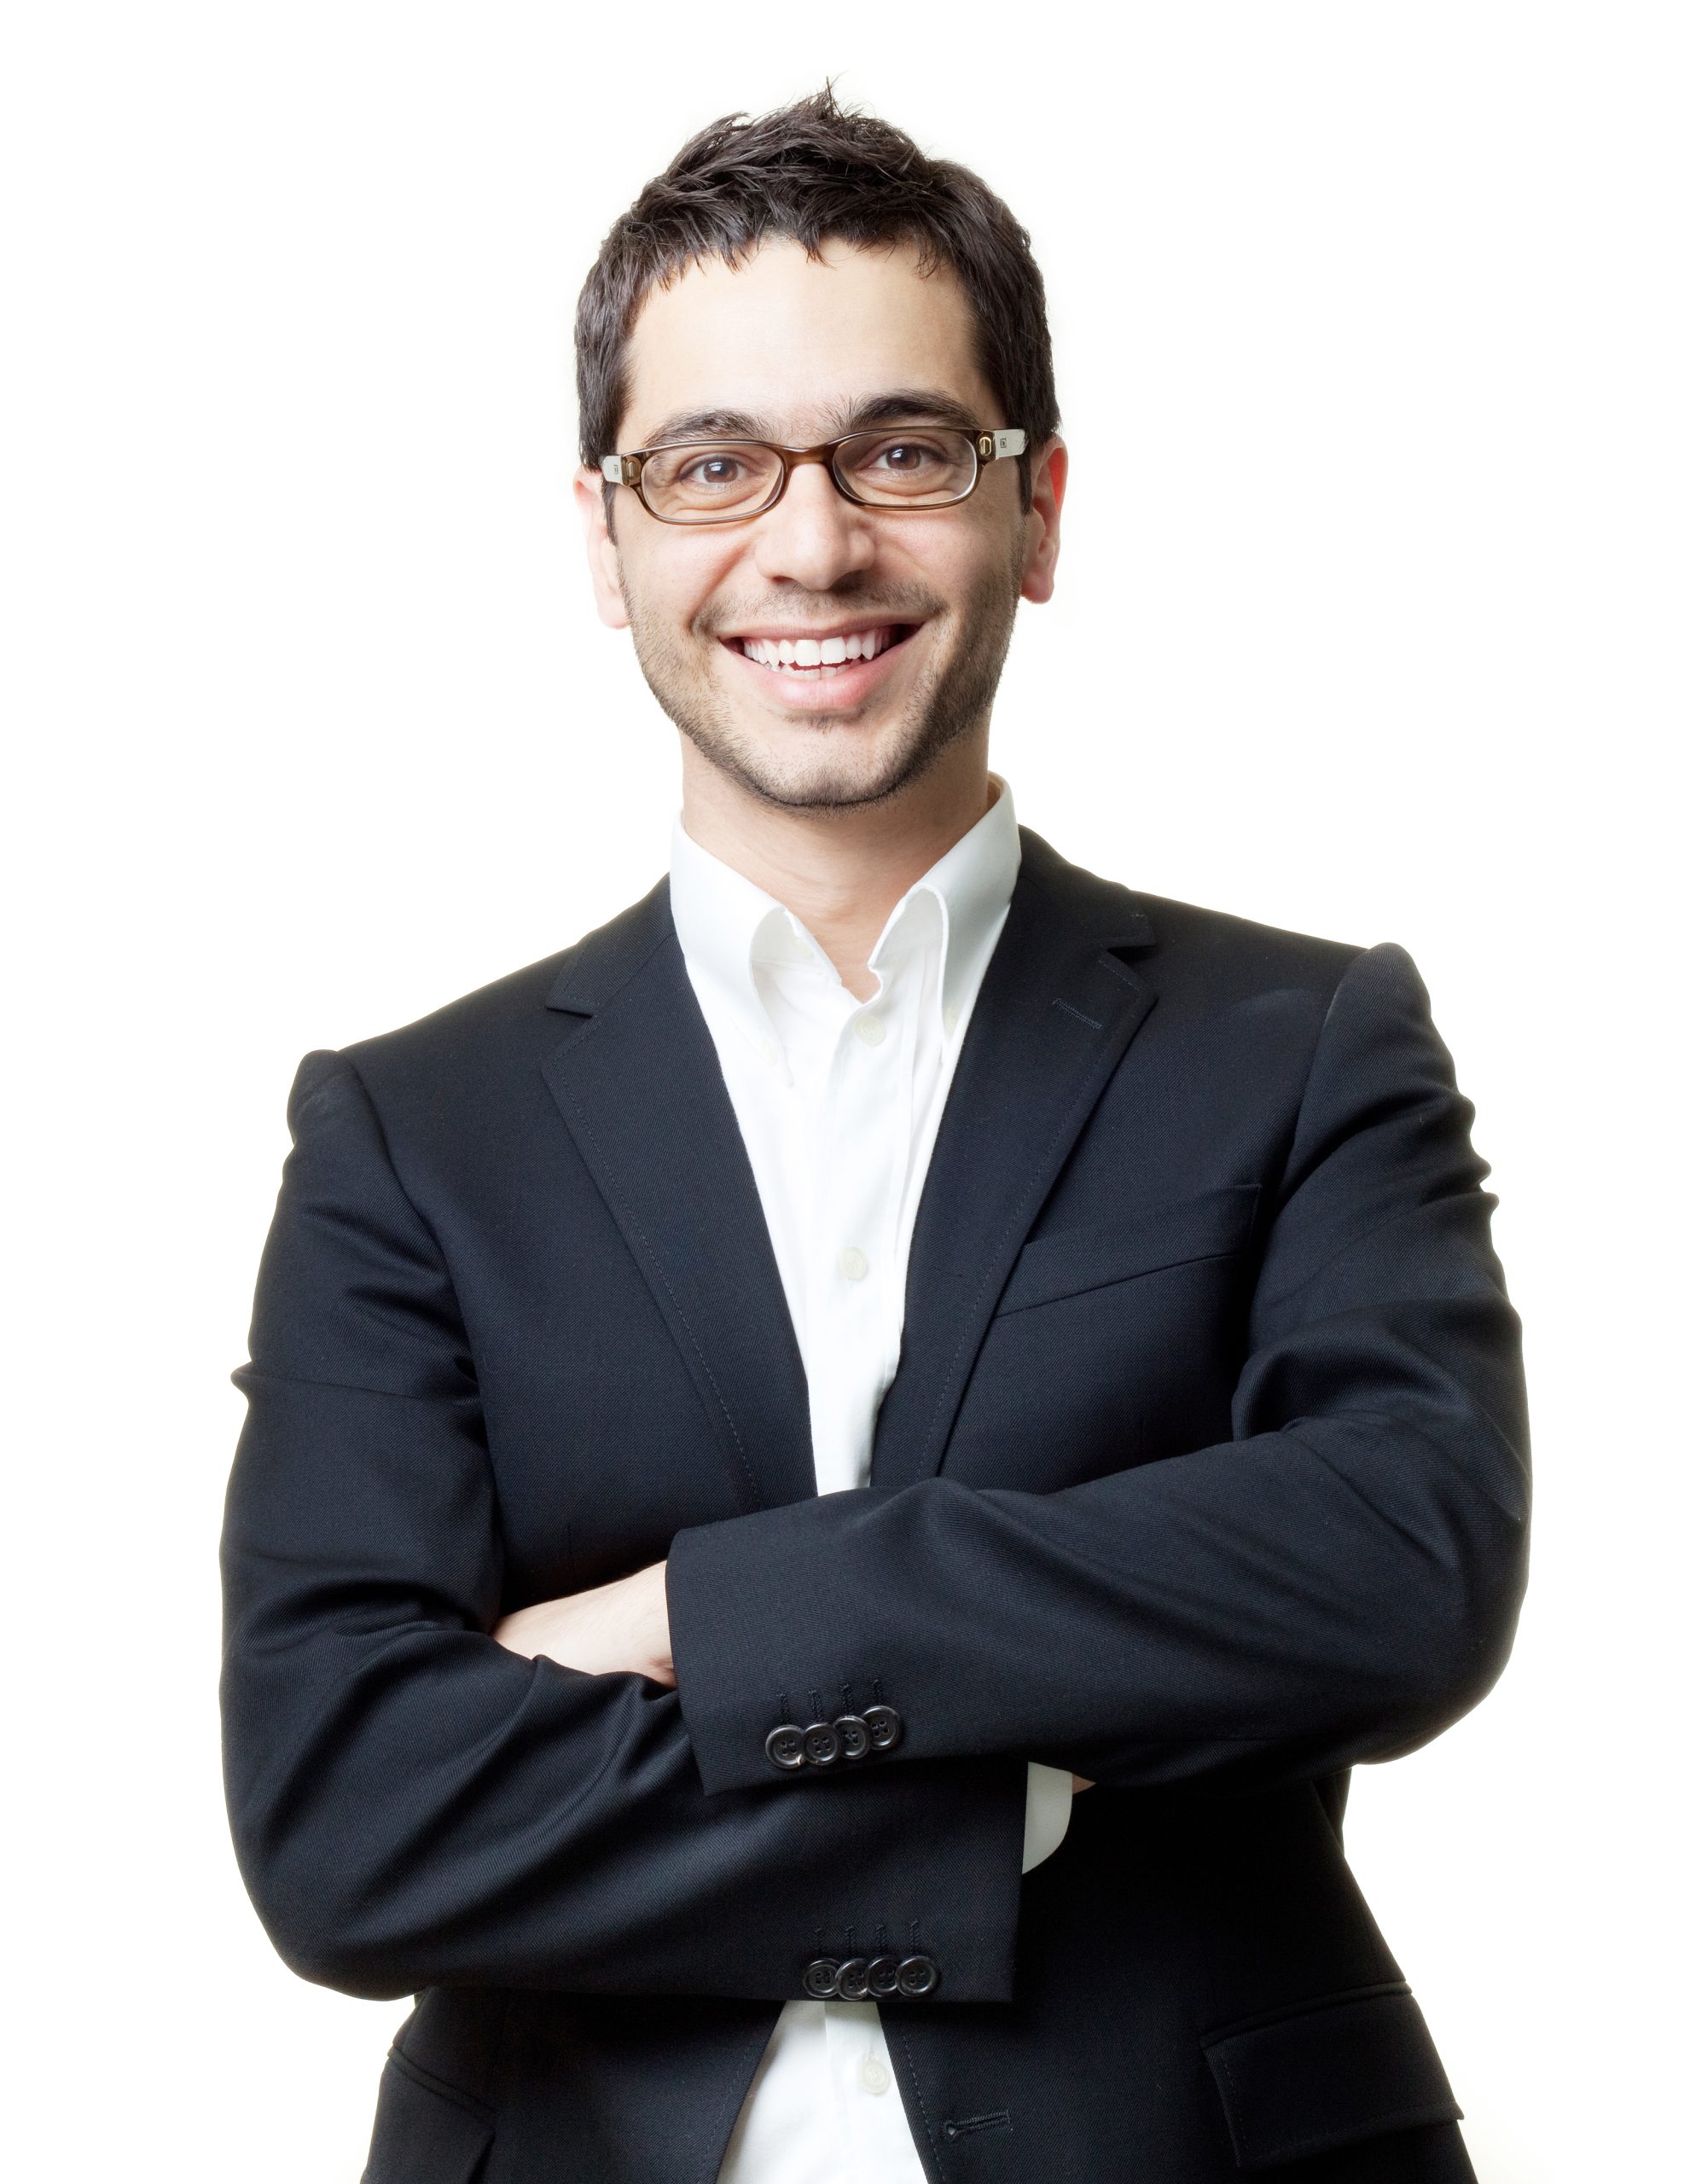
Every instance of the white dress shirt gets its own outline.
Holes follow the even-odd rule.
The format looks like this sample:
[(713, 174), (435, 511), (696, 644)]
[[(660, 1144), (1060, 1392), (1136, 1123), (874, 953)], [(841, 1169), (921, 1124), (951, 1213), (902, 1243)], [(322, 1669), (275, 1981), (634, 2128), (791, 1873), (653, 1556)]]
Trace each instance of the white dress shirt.
[[(807, 1377), (817, 1492), (867, 1485), (878, 1409), (898, 1366), (909, 1238), (961, 1038), (1008, 912), (1021, 850), (1008, 785), (990, 774), (991, 808), (895, 905), (868, 961), (879, 990), (859, 1003), (808, 931), (777, 899), (694, 842), (677, 813), (671, 837), (671, 901), (676, 931), (746, 1147)], [(877, 2007), (872, 2001), (800, 2001), (786, 2003), (741, 2106), (717, 2184), (924, 2184), (925, 2175), (899, 2097)], [(1072, 1802), (1069, 1774), (1030, 1763), (1023, 1872), (1051, 1854), (1063, 1839)]]

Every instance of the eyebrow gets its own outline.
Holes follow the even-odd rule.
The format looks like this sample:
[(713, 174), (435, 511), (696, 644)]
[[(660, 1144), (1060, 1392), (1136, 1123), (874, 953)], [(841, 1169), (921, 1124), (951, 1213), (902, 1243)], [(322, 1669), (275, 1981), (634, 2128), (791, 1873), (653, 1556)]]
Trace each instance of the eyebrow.
[[(839, 404), (823, 412), (825, 438), (837, 437), (853, 431), (897, 421), (940, 423), (973, 432), (980, 423), (968, 407), (953, 397), (934, 388), (899, 388)], [(664, 419), (644, 444), (647, 448), (715, 436), (763, 439), (783, 444), (767, 421), (747, 412), (717, 408), (678, 411)]]

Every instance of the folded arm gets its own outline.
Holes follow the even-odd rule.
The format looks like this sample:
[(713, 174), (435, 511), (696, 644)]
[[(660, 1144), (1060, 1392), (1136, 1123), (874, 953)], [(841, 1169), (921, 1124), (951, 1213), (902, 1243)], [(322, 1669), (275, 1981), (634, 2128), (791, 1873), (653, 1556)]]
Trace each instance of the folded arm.
[[(630, 1673), (672, 1687), (676, 1681), (669, 1634), (666, 1595), (666, 1563), (657, 1563), (629, 1577), (572, 1594), (532, 1604), (502, 1618), (491, 1633), (499, 1643), (528, 1658), (542, 1657), (589, 1674)], [(1022, 1868), (1025, 1872), (1053, 1853), (1066, 1835), (1071, 1796), (1095, 1785), (1082, 1776), (1029, 1763)]]
[(763, 1786), (706, 1798), (675, 1690), (641, 1674), (584, 1672), (501, 1646), (502, 1536), (479, 1396), (448, 1273), (433, 1236), (401, 1189), (363, 1083), (344, 1057), (317, 1054), (302, 1064), (290, 1111), (295, 1139), (260, 1274), (249, 1364), (234, 1375), (250, 1403), (229, 1484), (223, 1547), (225, 1629), (222, 1696), (228, 1806), (241, 1873), (276, 1946), (301, 1975), (353, 1994), (389, 1999), (437, 1984), (793, 1998), (816, 1951), (886, 1928), (891, 1949), (909, 1948), (914, 1923), (951, 2000), (1004, 1999), (1011, 1993), (1026, 1787), (1025, 1757), (934, 1763), (822, 1784), (799, 1798)]
[(1524, 1580), (1528, 1500), (1526, 1418), (1518, 1326), (1490, 1240), (1489, 1168), (1471, 1147), (1471, 1117), (1411, 959), (1390, 944), (1356, 956), (1328, 1008), (1273, 1201), (1232, 1409), (1234, 1437), (1048, 1494), (971, 1487), (940, 1474), (897, 1491), (850, 1491), (678, 1533), (667, 1569), (671, 1639), (682, 1707), (711, 1793), (765, 1780), (768, 1691), (879, 1687), (903, 1718), (902, 1741), (873, 1762), (886, 1774), (937, 1757), (1023, 1751), (1118, 1786), (1261, 1787), (1399, 1753), (1437, 1734), (1489, 1689), (1507, 1655)]

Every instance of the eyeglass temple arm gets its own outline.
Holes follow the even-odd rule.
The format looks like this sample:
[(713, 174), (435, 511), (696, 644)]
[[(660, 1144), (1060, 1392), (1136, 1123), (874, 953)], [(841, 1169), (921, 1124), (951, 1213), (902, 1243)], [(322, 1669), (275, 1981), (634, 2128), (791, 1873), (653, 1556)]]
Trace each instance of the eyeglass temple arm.
[[(983, 462), (1019, 456), (1025, 451), (1027, 435), (1022, 428), (1008, 428), (980, 433), (975, 439), (976, 451)], [(606, 482), (631, 485), (638, 485), (642, 468), (642, 459), (638, 455), (610, 455), (601, 459), (600, 468)]]

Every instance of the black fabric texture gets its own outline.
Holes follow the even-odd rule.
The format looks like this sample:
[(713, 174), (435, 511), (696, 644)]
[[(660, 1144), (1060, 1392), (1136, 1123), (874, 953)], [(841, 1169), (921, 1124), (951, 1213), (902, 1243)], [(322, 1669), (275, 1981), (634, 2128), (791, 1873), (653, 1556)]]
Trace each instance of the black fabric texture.
[[(881, 2007), (903, 2100), (933, 2184), (1154, 2175), (1159, 2184), (1215, 2184), (1249, 2165), (1303, 2184), (1461, 2184), (1472, 2175), (1432, 2042), (1343, 1856), (1349, 1770), (1413, 1751), (1477, 1704), (1506, 1662), (1525, 1580), (1530, 1467), (1518, 1321), (1490, 1241), (1489, 1171), (1412, 958), (1278, 930), (1100, 880), (1023, 828), (1021, 871), (952, 1082), (914, 1230), (900, 1368), (880, 1412), (868, 1486), (816, 1496), (804, 1371), (744, 1143), (676, 940), (665, 883), (570, 949), (396, 1031), (304, 1059), (289, 1107), (293, 1140), (259, 1275), (224, 1537), (225, 1777), (236, 1856), (260, 1919), (298, 1973), (354, 1995), (417, 1998), (383, 2082), (369, 2184), (516, 2184), (573, 2173), (617, 2184), (710, 2184), (769, 2033), (816, 1955), (922, 1951), (940, 1967), (937, 1990)], [(678, 1689), (517, 1658), (489, 1635), (502, 1614), (665, 1560)], [(901, 1740), (840, 1769), (775, 1769), (770, 1729), (880, 1705), (901, 1714)], [(1020, 1875), (1026, 1760), (1092, 1777), (1056, 1855)]]
[(1323, 2002), (1205, 2038), (1204, 2048), (1218, 2088), (1240, 2169), (1273, 2167), (1392, 2129), (1460, 2120), (1461, 2115), (1418, 2005), (1404, 1982)]

